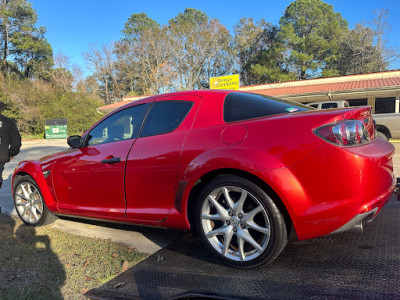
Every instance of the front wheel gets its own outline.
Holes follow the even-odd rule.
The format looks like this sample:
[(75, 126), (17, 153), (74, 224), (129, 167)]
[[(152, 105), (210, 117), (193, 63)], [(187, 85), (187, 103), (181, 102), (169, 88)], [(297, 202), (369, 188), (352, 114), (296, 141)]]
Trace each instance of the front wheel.
[(283, 249), (287, 242), (287, 233), (285, 221), (283, 216), (274, 202), (263, 190), (253, 183), (243, 178), (231, 175), (223, 175), (216, 178), (204, 188), (197, 203), (196, 212), (196, 226), (205, 245), (228, 265), (241, 268), (247, 268), (259, 266), (273, 261)]
[(46, 206), (39, 188), (34, 180), (29, 176), (22, 176), (15, 182), (13, 190), (14, 205), (17, 213), (21, 220), (27, 225), (40, 226), (49, 224), (55, 221), (56, 217), (49, 212)]

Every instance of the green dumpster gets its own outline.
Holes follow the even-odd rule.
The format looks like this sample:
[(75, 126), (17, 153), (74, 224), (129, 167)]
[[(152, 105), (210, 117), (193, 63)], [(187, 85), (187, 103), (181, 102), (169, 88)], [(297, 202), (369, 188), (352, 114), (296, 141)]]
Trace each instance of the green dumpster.
[(45, 138), (48, 139), (63, 139), (68, 138), (67, 128), (68, 123), (67, 119), (47, 119), (45, 123)]

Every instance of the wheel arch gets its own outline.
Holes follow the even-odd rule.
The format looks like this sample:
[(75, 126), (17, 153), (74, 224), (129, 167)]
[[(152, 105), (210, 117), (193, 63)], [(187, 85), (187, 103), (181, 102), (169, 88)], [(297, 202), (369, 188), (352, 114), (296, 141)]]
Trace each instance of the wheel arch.
[(376, 126), (376, 130), (384, 134), (387, 138), (388, 139), (392, 138), (390, 130), (384, 125), (378, 124)]
[(288, 231), (288, 237), (294, 229), (289, 213), (285, 205), (276, 192), (272, 189), (273, 188), (260, 178), (253, 174), (239, 169), (228, 168), (224, 168), (211, 171), (203, 175), (194, 185), (191, 189), (187, 201), (186, 212), (188, 220), (190, 227), (195, 234), (197, 234), (197, 229), (195, 223), (195, 207), (198, 200), (199, 195), (204, 187), (213, 180), (219, 176), (224, 175), (232, 175), (246, 179), (251, 182), (255, 184), (259, 187), (272, 199), (284, 216), (285, 218), (286, 227)]
[(39, 161), (22, 161), (16, 168), (13, 175), (12, 180), (12, 193), (14, 198), (14, 186), (18, 179), (24, 176), (29, 176), (35, 181), (38, 186), (43, 197), (43, 200), (50, 211), (57, 211), (57, 202), (53, 196), (50, 190), (49, 186), (45, 177), (44, 177), (42, 169)]

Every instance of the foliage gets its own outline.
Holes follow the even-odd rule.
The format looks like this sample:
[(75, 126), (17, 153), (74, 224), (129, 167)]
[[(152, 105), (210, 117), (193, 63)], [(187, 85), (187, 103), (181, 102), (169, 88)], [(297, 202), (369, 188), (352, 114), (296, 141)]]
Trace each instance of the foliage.
[(124, 25), (124, 30), (123, 28), (122, 33), (124, 36), (124, 40), (127, 41), (131, 40), (135, 40), (139, 38), (141, 33), (147, 30), (154, 28), (158, 28), (160, 27), (158, 23), (154, 20), (148, 17), (146, 13), (139, 13), (137, 14), (132, 14)]
[(194, 9), (187, 9), (182, 13), (178, 14), (178, 16), (170, 20), (167, 33), (167, 50), (169, 54), (169, 63), (176, 74), (175, 88), (178, 90), (192, 89), (208, 87), (209, 76), (217, 76), (229, 73), (231, 64), (229, 55), (230, 51), (229, 43), (231, 38), (228, 29), (217, 20), (210, 19), (203, 13)]
[(235, 25), (233, 38), (225, 26), (202, 11), (191, 8), (186, 9), (163, 25), (152, 19), (145, 13), (136, 13), (131, 15), (124, 26), (122, 39), (111, 46), (101, 46), (90, 50), (86, 55), (86, 59), (93, 72), (92, 76), (82, 84), (82, 89), (100, 97), (107, 103), (111, 103), (126, 95), (145, 95), (180, 90), (209, 88), (209, 77), (240, 73), (241, 85), (251, 85), (272, 82), (279, 82), (371, 72), (386, 71), (400, 55), (386, 46), (384, 37), (389, 28), (387, 21), (388, 12), (384, 10), (378, 11), (375, 20), (369, 25), (357, 25), (355, 29), (349, 30), (347, 21), (328, 4), (320, 0), (295, 0), (286, 9), (277, 26), (262, 19), (256, 21), (251, 18), (243, 18)]
[(332, 6), (320, 0), (296, 0), (289, 5), (280, 20), (281, 29), (279, 35), (289, 52), (288, 63), (297, 73), (299, 79), (307, 79), (320, 69), (324, 69), (327, 63), (336, 56), (339, 49), (339, 41), (348, 28), (348, 24), (339, 13), (335, 13)]
[(282, 42), (279, 40), (277, 35), (279, 31), (278, 27), (271, 24), (262, 19), (258, 22), (254, 22), (252, 18), (241, 18), (234, 28), (235, 32), (234, 42), (234, 46), (237, 52), (238, 62), (240, 70), (241, 80), (242, 84), (249, 85), (258, 84), (268, 82), (279, 82), (283, 81), (294, 80), (294, 74), (289, 73), (284, 63), (284, 55), (283, 57), (284, 48)]
[(29, 80), (10, 80), (0, 79), (0, 100), (3, 105), (3, 114), (15, 120), (22, 135), (42, 135), (44, 132), (45, 119), (64, 118), (68, 119), (68, 130), (69, 134), (80, 134), (92, 124), (99, 119), (100, 115), (96, 112), (96, 108), (101, 106), (101, 101), (91, 96), (87, 93), (65, 91), (50, 84), (44, 81), (38, 80), (33, 81)]
[(36, 12), (26, 0), (0, 0), (0, 50), (1, 68), (4, 75), (11, 74), (16, 74), (22, 78), (31, 77), (35, 75), (39, 75), (43, 69), (50, 69), (52, 62), (52, 49), (50, 45), (44, 37), (46, 29), (44, 27), (36, 28), (35, 25), (37, 20), (37, 16)]

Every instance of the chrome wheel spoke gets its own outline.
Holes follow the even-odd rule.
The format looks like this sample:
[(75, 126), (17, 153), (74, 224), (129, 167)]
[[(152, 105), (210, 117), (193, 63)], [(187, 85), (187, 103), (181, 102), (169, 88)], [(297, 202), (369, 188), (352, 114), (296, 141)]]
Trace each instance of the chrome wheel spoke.
[(229, 250), (230, 245), (232, 240), (233, 234), (233, 229), (230, 225), (225, 231), (224, 236), (224, 245), (222, 250), (222, 254), (225, 256), (226, 256)]
[(212, 215), (206, 214), (202, 214), (201, 218), (204, 220), (222, 220), (222, 221), (226, 220), (226, 218), (221, 216), (222, 215), (216, 214)]
[(42, 200), (32, 200), (32, 202), (31, 202), (33, 206), (38, 206), (39, 203), (40, 205), (41, 201)]
[(244, 219), (246, 221), (250, 220), (249, 221), (253, 220), (254, 216), (261, 212), (263, 212), (263, 210), (264, 210), (262, 206), (259, 206), (257, 207), (251, 211), (245, 214)]
[(29, 197), (27, 198), (23, 195), (19, 193), (16, 193), (16, 197), (17, 196), (27, 201), (29, 201)]
[(18, 206), (24, 206), (28, 203), (20, 202), (19, 202), (15, 204), (17, 205), (16, 206), (20, 207)]
[(234, 210), (235, 203), (234, 202), (231, 197), (230, 197), (228, 188), (226, 187), (222, 187), (221, 189), (224, 195), (225, 199), (226, 200), (228, 205), (231, 210)]
[(250, 221), (245, 223), (247, 227), (264, 234), (268, 236), (269, 237), (270, 232), (268, 228), (262, 227), (258, 225), (253, 221)]
[(240, 230), (240, 232), (238, 232), (238, 235), (245, 241), (252, 245), (257, 251), (258, 252), (262, 252), (263, 250), (261, 246), (255, 241), (248, 231), (249, 230)]
[(39, 219), (38, 214), (37, 216), (36, 209), (33, 207), (31, 207), (30, 210), (31, 214), (36, 221)]
[(27, 213), (29, 210), (30, 209), (29, 204), (26, 203), (24, 206), (23, 211), (21, 214), (23, 217), (27, 215)]
[(227, 220), (229, 219), (229, 215), (225, 208), (212, 196), (210, 195), (209, 194), (208, 199), (214, 206), (217, 210), (219, 214), (222, 218), (225, 218), (222, 220)]
[(241, 195), (238, 201), (235, 203), (234, 212), (236, 215), (243, 212), (243, 207), (247, 198), (248, 194), (248, 192), (244, 190), (242, 190)]
[(21, 189), (23, 193), (25, 198), (23, 199), (30, 199), (30, 191), (29, 193), (30, 185), (28, 184), (24, 185), (21, 185)]
[(244, 248), (244, 242), (243, 237), (242, 239), (239, 235), (238, 237), (238, 248), (241, 262), (242, 261), (244, 261), (246, 257), (245, 255)]
[(212, 238), (217, 235), (224, 235), (226, 226), (222, 227), (221, 227), (214, 230), (209, 231), (206, 235), (207, 238)]

